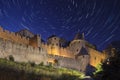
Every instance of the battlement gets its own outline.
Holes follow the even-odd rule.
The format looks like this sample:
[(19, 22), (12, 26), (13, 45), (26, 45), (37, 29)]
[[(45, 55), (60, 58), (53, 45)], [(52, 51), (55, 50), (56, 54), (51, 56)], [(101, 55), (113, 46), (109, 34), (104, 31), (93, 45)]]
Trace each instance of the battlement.
[(3, 38), (0, 38), (0, 58), (9, 58), (10, 54), (11, 55), (14, 57), (15, 61), (22, 62), (27, 62), (31, 61), (32, 62), (39, 63), (44, 62), (45, 64), (47, 59), (45, 59), (47, 54), (46, 55), (47, 52), (43, 49), (38, 47), (34, 47), (29, 45), (19, 43), (8, 40), (4, 40)]
[[(14, 56), (16, 61), (34, 61), (35, 63), (39, 63), (43, 61), (43, 62), (47, 62), (52, 61), (53, 63), (55, 59), (60, 60), (58, 61), (60, 65), (61, 66), (70, 68), (74, 68), (81, 71), (82, 70), (83, 72), (86, 68), (87, 64), (89, 64), (95, 67), (97, 64), (104, 60), (105, 60), (106, 56), (105, 53), (104, 53), (97, 51), (95, 46), (91, 44), (84, 40), (84, 35), (76, 35), (75, 39), (70, 42), (68, 46), (64, 47), (61, 46), (61, 44), (65, 44), (67, 42), (56, 36), (49, 37), (49, 39), (47, 43), (42, 43), (41, 39), (42, 38), (38, 35), (31, 34), (31, 32), (27, 30), (20, 32), (15, 33), (13, 32), (9, 32), (8, 30), (4, 30), (1, 26), (0, 28), (0, 57), (5, 57), (3, 58), (10, 56), (8, 55), (12, 55)], [(80, 65), (84, 63), (86, 64), (84, 65)]]
[(4, 40), (8, 40), (19, 43), (23, 44), (27, 44), (28, 46), (29, 42), (29, 39), (21, 36), (20, 35), (13, 32), (9, 32), (8, 30), (4, 30), (1, 26), (0, 28), (0, 38), (3, 38)]

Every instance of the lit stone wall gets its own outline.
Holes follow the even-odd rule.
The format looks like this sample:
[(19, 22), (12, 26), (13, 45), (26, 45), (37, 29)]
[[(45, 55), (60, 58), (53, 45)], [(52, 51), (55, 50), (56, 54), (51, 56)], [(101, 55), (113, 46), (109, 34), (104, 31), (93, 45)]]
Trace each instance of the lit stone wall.
[[(106, 59), (106, 53), (100, 52), (96, 50), (85, 45), (85, 41), (83, 40), (73, 40), (68, 47), (64, 48), (63, 47), (59, 47), (59, 49), (55, 48), (54, 51), (52, 48), (51, 50), (51, 45), (43, 44), (43, 48), (45, 48), (47, 50), (48, 54), (57, 55), (63, 57), (75, 59), (75, 55), (80, 54), (82, 53), (79, 53), (82, 47), (86, 48), (86, 50), (88, 51), (88, 55), (91, 57), (88, 59), (87, 60), (89, 61), (90, 65), (92, 65), (94, 67), (98, 65), (100, 63)], [(57, 54), (53, 54), (51, 53), (55, 51), (55, 49), (60, 51), (57, 51), (60, 53)]]
[(71, 58), (75, 58), (74, 54), (70, 52), (72, 51), (69, 50), (69, 47), (65, 48), (61, 47), (58, 47), (58, 46), (53, 49), (51, 45), (45, 44), (42, 43), (42, 48), (46, 49), (48, 54), (50, 54), (60, 56)]
[(59, 51), (60, 42), (60, 38), (59, 38), (55, 36), (54, 37), (48, 38), (47, 43), (49, 46), (50, 44), (49, 48), (50, 52), (49, 50), (50, 54), (59, 55), (60, 55), (60, 49)]
[(90, 56), (90, 65), (94, 66), (94, 67), (98, 65), (100, 63), (106, 59), (106, 57), (105, 53), (100, 52), (91, 48), (88, 48), (88, 49)]
[(79, 56), (78, 59), (69, 58), (60, 56), (56, 56), (50, 55), (48, 57), (48, 62), (53, 62), (55, 64), (54, 60), (57, 60), (58, 63), (56, 63), (58, 67), (65, 67), (66, 68), (78, 70), (82, 72), (86, 72), (86, 68), (89, 63), (89, 56), (88, 55), (84, 55), (84, 58), (83, 56)]
[(15, 61), (22, 62), (29, 62), (29, 61), (37, 63), (37, 64), (43, 62), (46, 64), (47, 56), (46, 58), (47, 54), (46, 56), (47, 53), (44, 49), (40, 48), (35, 48), (31, 46), (28, 46), (24, 44), (25, 45), (21, 44), (20, 44), (6, 40), (0, 38), (0, 57), (3, 58), (9, 58), (10, 54), (11, 55), (14, 57)]
[[(45, 62), (45, 64), (48, 60), (47, 61), (47, 56), (48, 54), (52, 54), (53, 56), (52, 60), (53, 59), (55, 58), (53, 57), (57, 55), (60, 58), (56, 58), (59, 60), (60, 66), (74, 68), (80, 70), (84, 67), (81, 68), (80, 66), (83, 66), (83, 64), (87, 65), (88, 61), (90, 64), (90, 65), (94, 66), (94, 67), (106, 58), (106, 57), (105, 53), (100, 52), (94, 49), (87, 47), (88, 55), (86, 55), (91, 57), (89, 58), (84, 59), (84, 57), (78, 57), (79, 59), (79, 61), (76, 61), (75, 56), (75, 55), (79, 54), (80, 51), (82, 47), (86, 47), (85, 45), (85, 41), (83, 40), (75, 40), (71, 41), (70, 45), (68, 47), (64, 48), (60, 46), (60, 39), (58, 37), (54, 37), (49, 39), (47, 44), (41, 44), (41, 38), (38, 36), (32, 38), (31, 40), (21, 36), (12, 32), (10, 32), (6, 30), (3, 30), (0, 26), (0, 57), (2, 58), (6, 58), (10, 57), (8, 56), (12, 54), (16, 61), (22, 62), (22, 61), (26, 62), (31, 61), (36, 63)], [(26, 35), (29, 36), (29, 35), (30, 34)], [(81, 56), (83, 56), (82, 54)], [(84, 71), (83, 69), (82, 71)], [(41, 48), (38, 48), (39, 47)]]
[(15, 42), (23, 44), (29, 44), (29, 39), (24, 37), (22, 37), (19, 35), (12, 32), (6, 31), (8, 30), (3, 30), (2, 26), (1, 28), (0, 26), (0, 38), (1, 38)]
[(80, 51), (82, 47), (85, 47), (85, 43), (84, 40), (74, 40), (70, 43), (69, 48), (69, 50), (75, 55), (77, 55)]

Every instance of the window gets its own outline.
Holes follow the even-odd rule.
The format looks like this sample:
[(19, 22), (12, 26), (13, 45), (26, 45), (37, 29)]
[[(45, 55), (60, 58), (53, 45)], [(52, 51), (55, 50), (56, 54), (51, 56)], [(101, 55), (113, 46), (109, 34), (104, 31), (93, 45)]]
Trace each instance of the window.
[(76, 51), (78, 52), (80, 50), (77, 49)]
[(53, 39), (56, 40), (56, 38)]
[(54, 46), (54, 44), (51, 45)]
[(94, 59), (96, 60), (96, 56)]
[(55, 44), (58, 46), (58, 43)]

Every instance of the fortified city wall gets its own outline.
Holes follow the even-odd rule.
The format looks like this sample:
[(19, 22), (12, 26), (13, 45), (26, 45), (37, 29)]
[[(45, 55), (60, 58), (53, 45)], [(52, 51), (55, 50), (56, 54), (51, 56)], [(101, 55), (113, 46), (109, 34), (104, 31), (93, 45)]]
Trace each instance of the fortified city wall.
[(0, 39), (0, 57), (3, 58), (9, 58), (10, 54), (11, 55), (13, 56), (15, 61), (22, 62), (30, 62), (28, 61), (33, 62), (34, 62), (38, 64), (42, 62), (46, 63), (47, 58), (46, 60), (47, 53), (44, 49), (40, 48), (36, 48), (25, 44), (21, 44), (7, 40), (5, 40), (1, 38)]

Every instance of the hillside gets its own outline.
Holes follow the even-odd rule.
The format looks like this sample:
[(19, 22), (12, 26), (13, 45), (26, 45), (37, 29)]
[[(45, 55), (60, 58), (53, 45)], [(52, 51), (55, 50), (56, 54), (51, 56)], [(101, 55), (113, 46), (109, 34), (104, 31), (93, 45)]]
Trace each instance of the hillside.
[(83, 80), (84, 76), (85, 75), (77, 71), (64, 68), (55, 68), (50, 65), (48, 66), (44, 66), (43, 63), (42, 63), (38, 65), (37, 65), (32, 62), (26, 63), (22, 63), (14, 62), (13, 59), (9, 60), (5, 59), (0, 59), (0, 80)]

